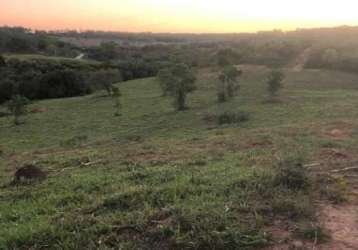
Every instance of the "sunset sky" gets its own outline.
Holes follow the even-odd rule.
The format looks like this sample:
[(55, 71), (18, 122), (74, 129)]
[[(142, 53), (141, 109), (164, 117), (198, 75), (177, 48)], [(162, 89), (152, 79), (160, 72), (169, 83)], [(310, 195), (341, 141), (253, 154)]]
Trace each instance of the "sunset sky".
[(143, 32), (141, 31), (164, 32), (214, 32), (218, 33), (229, 32), (254, 32), (260, 30), (267, 30), (278, 29), (289, 30), (297, 28), (348, 25), (358, 25), (358, 0), (301, 0), (297, 1), (281, 0), (251, 0), (247, 1), (235, 0), (111, 0), (0, 0), (0, 25), (18, 26), (19, 25), (39, 29), (87, 29)]

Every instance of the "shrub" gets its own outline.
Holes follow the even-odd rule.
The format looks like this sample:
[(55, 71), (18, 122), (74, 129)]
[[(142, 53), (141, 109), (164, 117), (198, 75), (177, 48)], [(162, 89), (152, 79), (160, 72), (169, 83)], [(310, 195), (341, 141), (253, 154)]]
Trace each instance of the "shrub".
[(307, 175), (306, 170), (302, 162), (302, 159), (298, 158), (291, 158), (293, 159), (288, 159), (281, 161), (277, 167), (277, 171), (275, 176), (274, 179), (274, 184), (278, 186), (282, 186), (289, 189), (295, 190), (299, 190), (307, 188), (309, 185), (309, 180)]
[(115, 116), (120, 116), (120, 111), (122, 104), (121, 106), (120, 96), (121, 98), (121, 93), (118, 87), (112, 87), (112, 92), (113, 92), (112, 96), (114, 103), (115, 112)]
[(240, 88), (239, 82), (238, 79), (242, 72), (241, 70), (237, 70), (234, 66), (228, 66), (226, 67), (225, 67), (221, 74), (219, 76), (218, 92), (217, 94), (218, 98), (218, 102), (225, 102), (230, 99), (231, 99), (236, 96)]
[(30, 104), (29, 103), (29, 100), (25, 97), (18, 95), (16, 95), (12, 97), (12, 98), (7, 104), (7, 106), (10, 112), (13, 114), (14, 118), (14, 123), (15, 125), (19, 125), (20, 124), (20, 120), (19, 120), (22, 115), (26, 114), (26, 105)]
[(276, 97), (277, 97), (279, 90), (283, 88), (283, 86), (282, 82), (284, 78), (284, 74), (282, 72), (274, 70), (270, 74), (267, 82), (268, 86), (268, 91), (271, 99), (273, 99)]
[(4, 78), (0, 79), (0, 104), (1, 104), (11, 99), (11, 98), (15, 93), (15, 82), (12, 80), (8, 78)]
[(88, 94), (91, 92), (89, 85), (86, 84), (83, 78), (79, 73), (78, 75), (75, 71), (69, 70), (58, 70), (45, 74), (40, 77), (39, 82), (37, 97), (40, 99), (55, 98), (71, 97), (78, 96)]
[(250, 116), (248, 113), (244, 112), (225, 112), (223, 113), (218, 115), (217, 118), (217, 123), (220, 125), (228, 124), (241, 123), (245, 122), (249, 120)]
[(105, 89), (108, 95), (109, 96), (113, 94), (113, 84), (122, 81), (122, 77), (120, 71), (114, 69), (110, 69), (104, 70), (104, 69), (93, 73), (89, 73), (90, 75), (89, 79), (91, 87), (95, 89)]
[(3, 67), (7, 66), (6, 65), (6, 62), (3, 56), (1, 54), (0, 56), (0, 68)]

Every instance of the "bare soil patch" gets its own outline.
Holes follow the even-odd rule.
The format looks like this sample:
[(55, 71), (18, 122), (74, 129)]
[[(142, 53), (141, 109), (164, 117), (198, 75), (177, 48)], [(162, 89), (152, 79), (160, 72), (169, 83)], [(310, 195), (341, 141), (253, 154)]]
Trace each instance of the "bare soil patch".
[(323, 224), (330, 234), (332, 239), (329, 243), (321, 245), (318, 249), (341, 250), (352, 250), (358, 248), (358, 207), (350, 204), (340, 206), (326, 205), (325, 204), (322, 208), (320, 217)]

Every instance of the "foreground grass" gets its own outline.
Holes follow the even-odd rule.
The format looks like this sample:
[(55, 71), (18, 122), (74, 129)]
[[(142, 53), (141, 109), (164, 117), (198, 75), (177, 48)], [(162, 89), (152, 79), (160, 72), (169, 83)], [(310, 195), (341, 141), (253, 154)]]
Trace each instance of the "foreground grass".
[[(14, 127), (11, 122), (11, 117), (0, 117), (1, 172), (0, 181), (4, 186), (0, 191), (0, 249), (94, 249), (98, 248), (147, 249), (246, 249), (264, 246), (270, 243), (270, 229), (278, 218), (288, 223), (303, 224), (314, 219), (313, 187), (292, 188), (277, 181), (279, 163), (288, 158), (304, 157), (303, 163), (326, 161), (326, 150), (339, 150), (353, 156), (358, 149), (355, 143), (358, 112), (355, 108), (358, 104), (357, 76), (333, 72), (317, 71), (287, 72), (286, 86), (280, 103), (265, 103), (265, 81), (268, 71), (264, 69), (247, 68), (243, 77), (241, 94), (235, 101), (218, 106), (215, 101), (215, 74), (208, 69), (199, 73), (199, 90), (190, 97), (190, 110), (179, 113), (173, 111), (170, 99), (162, 97), (155, 79), (144, 79), (120, 84), (123, 105), (122, 116), (115, 118), (112, 100), (99, 93), (91, 96), (67, 99), (42, 101), (33, 104), (30, 108), (45, 107), (48, 111), (27, 116), (25, 125)], [(49, 172), (49, 178), (42, 183), (13, 187), (7, 185), (15, 169), (25, 163), (34, 163)], [(244, 111), (250, 113), (250, 120), (242, 124), (223, 126), (203, 119), (208, 115), (223, 111)], [(333, 138), (329, 132), (334, 129), (340, 130), (343, 137)], [(295, 167), (294, 162), (285, 162), (291, 167)]]

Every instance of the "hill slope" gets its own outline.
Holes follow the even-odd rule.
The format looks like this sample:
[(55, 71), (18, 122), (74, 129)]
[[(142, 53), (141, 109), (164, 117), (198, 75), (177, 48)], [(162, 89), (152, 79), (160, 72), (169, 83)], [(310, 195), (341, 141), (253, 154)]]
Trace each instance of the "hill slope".
[[(298, 190), (276, 184), (279, 163), (291, 164), (301, 158), (300, 163), (311, 165), (310, 174), (316, 178), (329, 178), (324, 175), (329, 169), (347, 165), (357, 160), (358, 92), (358, 76), (338, 72), (306, 70), (299, 72), (288, 71), (280, 103), (265, 103), (265, 80), (269, 70), (263, 67), (243, 66), (244, 71), (241, 93), (233, 102), (221, 105), (216, 104), (215, 70), (204, 70), (199, 73), (198, 91), (190, 97), (190, 110), (179, 113), (173, 111), (170, 98), (162, 97), (156, 79), (145, 79), (121, 83), (123, 109), (120, 117), (114, 116), (113, 101), (100, 93), (78, 98), (50, 100), (34, 103), (29, 109), (45, 108), (46, 112), (27, 115), (25, 125), (14, 127), (9, 116), (0, 117), (1, 172), (0, 181), (5, 185), (0, 191), (0, 248), (46, 248), (85, 249), (120, 247), (124, 249), (166, 249), (179, 248), (202, 249), (246, 249), (264, 246), (286, 237), (289, 243), (297, 237), (310, 246), (310, 232), (320, 229), (312, 200), (339, 200), (343, 194), (335, 184), (316, 188), (316, 181), (310, 180), (312, 186)], [(34, 163), (50, 173), (44, 182), (16, 187), (7, 185), (16, 169), (26, 163)], [(249, 121), (235, 125), (219, 126), (209, 118), (220, 112), (241, 110), (250, 113)], [(333, 190), (336, 195), (326, 196)]]

